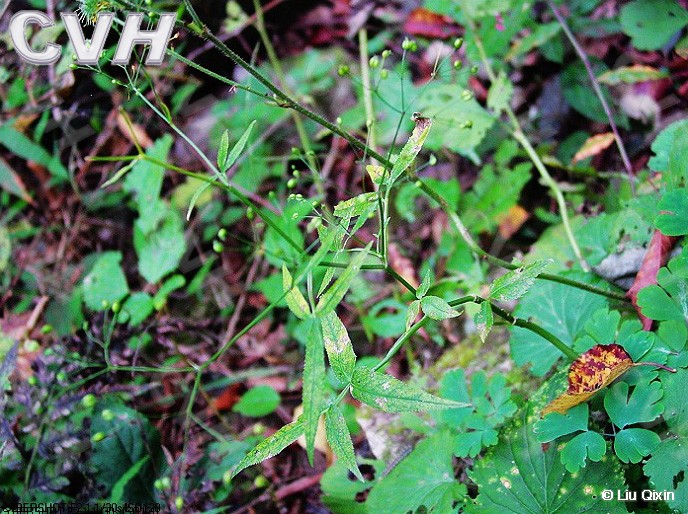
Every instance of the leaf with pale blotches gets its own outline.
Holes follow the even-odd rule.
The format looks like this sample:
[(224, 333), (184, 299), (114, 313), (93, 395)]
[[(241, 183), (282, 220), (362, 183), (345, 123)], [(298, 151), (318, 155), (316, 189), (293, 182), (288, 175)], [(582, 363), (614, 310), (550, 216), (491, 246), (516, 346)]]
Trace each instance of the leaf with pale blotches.
[(625, 350), (618, 343), (608, 345), (597, 345), (583, 354), (570, 365), (568, 376), (568, 388), (566, 392), (553, 400), (542, 410), (542, 416), (552, 412), (564, 413), (569, 409), (587, 400), (595, 393), (608, 385), (634, 365), (633, 361)]

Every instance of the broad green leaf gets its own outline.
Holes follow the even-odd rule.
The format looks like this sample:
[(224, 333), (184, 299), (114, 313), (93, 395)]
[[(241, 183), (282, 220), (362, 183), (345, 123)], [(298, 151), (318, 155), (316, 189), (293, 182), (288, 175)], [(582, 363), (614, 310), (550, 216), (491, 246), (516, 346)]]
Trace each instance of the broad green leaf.
[(686, 392), (686, 383), (688, 383), (688, 370), (684, 369), (678, 369), (676, 373), (660, 372), (660, 379), (664, 393), (663, 400), (665, 407), (663, 414), (663, 418), (672, 433), (684, 437), (688, 437), (688, 403), (685, 398)]
[(495, 82), (492, 83), (488, 92), (487, 102), (488, 108), (492, 109), (494, 112), (499, 113), (508, 109), (513, 95), (513, 85), (504, 71), (500, 71)]
[(272, 435), (261, 442), (243, 458), (232, 473), (232, 478), (244, 469), (250, 466), (261, 462), (276, 455), (304, 434), (304, 427), (302, 418), (299, 419), (283, 427)]
[(454, 473), (451, 446), (452, 436), (445, 430), (420, 442), (412, 452), (406, 457), (370, 491), (366, 504), (368, 512), (404, 514), (408, 512), (418, 512), (424, 505), (426, 512), (447, 513), (454, 512), (454, 504), (466, 495), (466, 486), (454, 479)]
[(618, 514), (627, 512), (623, 502), (606, 502), (600, 497), (603, 489), (625, 489), (623, 474), (616, 459), (606, 459), (601, 462), (591, 462), (577, 473), (569, 473), (562, 463), (557, 445), (551, 444), (544, 449), (533, 429), (533, 424), (539, 417), (539, 412), (556, 394), (562, 380), (566, 379), (565, 372), (561, 372), (530, 397), (527, 405), (519, 411), (512, 422), (501, 432), (497, 446), (489, 449), (481, 459), (476, 460), (473, 470), (469, 471), (469, 477), (478, 485), (478, 497), (463, 510), (468, 514), (492, 514), (506, 512), (514, 514), (577, 514), (597, 512), (601, 514)]
[(418, 300), (414, 300), (409, 306), (407, 312), (405, 329), (408, 331), (412, 326), (420, 311), (421, 302)]
[(453, 429), (462, 425), (470, 414), (474, 411), (471, 402), (471, 397), (468, 390), (464, 369), (459, 368), (447, 372), (443, 375), (440, 385), (440, 393), (442, 397), (456, 401), (465, 405), (465, 407), (444, 410), (438, 413), (438, 418), (447, 426)]
[(685, 189), (679, 189), (669, 192), (664, 195), (659, 202), (658, 207), (660, 213), (655, 219), (655, 223), (657, 227), (664, 235), (673, 236), (679, 236), (688, 234), (688, 191)]
[(83, 284), (83, 296), (86, 306), (90, 309), (96, 311), (104, 310), (110, 307), (113, 303), (122, 299), (129, 293), (128, 285), (120, 264), (122, 257), (121, 252), (105, 252), (99, 256), (90, 272), (84, 277)]
[[(516, 317), (528, 319), (551, 332), (570, 347), (576, 338), (581, 334), (586, 323), (595, 311), (608, 305), (607, 301), (604, 297), (562, 284), (546, 281), (537, 281), (522, 298), (514, 311)], [(520, 327), (511, 327), (512, 335), (510, 342), (512, 355), (516, 364), (521, 366), (532, 362), (532, 373), (541, 377), (561, 356), (561, 352), (540, 336)], [(562, 275), (604, 287), (601, 280), (591, 280), (588, 275), (577, 273), (563, 273)]]
[(517, 56), (524, 55), (533, 49), (539, 47), (555, 36), (561, 31), (561, 27), (558, 22), (553, 21), (549, 23), (536, 25), (534, 30), (523, 38), (515, 42), (505, 58), (510, 60)]
[(118, 315), (118, 319), (121, 323), (128, 322), (130, 327), (135, 327), (141, 324), (153, 311), (153, 301), (149, 294), (145, 292), (137, 292), (129, 296), (122, 305)]
[(493, 325), (493, 315), (491, 302), (485, 301), (480, 304), (479, 311), (475, 314), (474, 319), (475, 324), (482, 342), (484, 343)]
[(550, 442), (559, 437), (580, 431), (586, 431), (588, 427), (588, 406), (586, 402), (570, 409), (565, 413), (552, 412), (535, 422), (534, 427), (535, 438), (539, 442), (543, 443)]
[(663, 394), (660, 382), (654, 381), (649, 383), (643, 382), (636, 385), (629, 397), (629, 384), (625, 382), (620, 382), (607, 389), (604, 400), (605, 408), (610, 418), (615, 425), (622, 428), (632, 424), (654, 421), (664, 410), (664, 404), (659, 402)]
[(409, 168), (422, 148), (432, 125), (432, 119), (420, 116), (414, 119), (415, 126), (411, 135), (399, 154), (393, 165), (390, 175), (389, 186), (395, 183), (398, 178)]
[(364, 481), (357, 464), (353, 445), (346, 421), (341, 411), (337, 405), (332, 405), (327, 411), (325, 415), (325, 426), (327, 439), (332, 450), (335, 455), (360, 481)]
[[(255, 119), (247, 128), (229, 153), (229, 155), (226, 155), (226, 150), (228, 146), (228, 139), (225, 148), (225, 157), (221, 159), (220, 153), (218, 151), (218, 164), (221, 172), (225, 173), (232, 167), (243, 150), (247, 142), (251, 132), (256, 123)], [(222, 150), (222, 142), (220, 148)]]
[(575, 473), (581, 468), (585, 468), (587, 459), (593, 462), (598, 462), (603, 458), (606, 453), (607, 446), (604, 437), (598, 433), (593, 431), (585, 431), (567, 442), (561, 452), (561, 461), (570, 473)]
[(646, 316), (651, 319), (662, 321), (663, 320), (679, 320), (683, 319), (683, 313), (679, 307), (660, 286), (652, 284), (640, 290), (638, 294), (638, 304), (641, 308), (641, 312)]
[(648, 161), (648, 167), (654, 171), (662, 173), (662, 177), (667, 184), (672, 188), (681, 187), (688, 179), (688, 167), (686, 164), (686, 154), (684, 150), (686, 146), (686, 141), (688, 138), (688, 119), (682, 119), (671, 124), (661, 131), (652, 144), (651, 148), (655, 155)]
[(262, 417), (274, 412), (279, 405), (281, 400), (280, 396), (272, 387), (265, 385), (258, 385), (248, 390), (233, 407), (232, 410), (248, 417)]
[(353, 280), (358, 273), (368, 253), (370, 247), (370, 243), (364, 250), (357, 253), (351, 260), (349, 264), (339, 277), (325, 293), (320, 298), (315, 310), (316, 314), (321, 315), (335, 309), (341, 301), (348, 290)]
[(463, 428), (467, 431), (456, 434), (454, 441), (454, 452), (457, 457), (476, 457), (483, 449), (497, 444), (498, 440), (498, 432), (494, 429), (492, 424), (482, 416), (475, 414), (471, 414), (463, 421)]
[(352, 380), (351, 390), (353, 397), (360, 401), (385, 412), (409, 412), (456, 408), (464, 407), (468, 405), (438, 397), (407, 384), (389, 375), (376, 372), (365, 366), (359, 366), (355, 368)]
[[(120, 497), (119, 501), (141, 503), (154, 501), (156, 497), (150, 477), (162, 475), (167, 467), (160, 443), (160, 434), (145, 416), (136, 411), (107, 398), (99, 403), (94, 412), (91, 423), (91, 434), (104, 433), (106, 438), (93, 443), (93, 452), (90, 463), (95, 470), (95, 476), (98, 482), (113, 494)], [(113, 414), (105, 418), (102, 414), (106, 408)], [(142, 459), (147, 459), (141, 464)]]
[(370, 459), (361, 459), (360, 463), (371, 467), (375, 477), (372, 481), (364, 482), (356, 480), (351, 480), (348, 468), (340, 461), (335, 461), (323, 474), (320, 484), (323, 494), (321, 498), (322, 502), (334, 514), (370, 514), (365, 504), (357, 500), (364, 492), (372, 487), (380, 476), (384, 474), (385, 468), (385, 461)]
[(669, 41), (671, 37), (688, 23), (688, 12), (673, 0), (635, 0), (625, 5), (621, 10), (619, 18), (624, 32), (631, 37), (633, 46), (640, 50), (653, 50), (661, 48)]
[(164, 307), (170, 294), (176, 290), (180, 289), (186, 285), (186, 280), (182, 274), (175, 274), (170, 277), (164, 282), (156, 293), (153, 299), (153, 305), (156, 310), (159, 311)]
[(661, 441), (658, 434), (649, 430), (641, 428), (627, 428), (616, 433), (614, 441), (614, 450), (619, 459), (625, 463), (638, 463), (645, 457), (651, 454), (657, 448)]
[(638, 304), (643, 314), (651, 319), (660, 321), (673, 320), (688, 321), (688, 250), (684, 248), (682, 254), (674, 258), (669, 262), (667, 267), (661, 268), (657, 274), (657, 285), (650, 285), (640, 290), (638, 294)]
[(462, 96), (462, 88), (454, 84), (445, 84), (435, 81), (424, 85), (415, 104), (415, 108), (421, 111), (423, 115), (432, 118), (435, 128), (428, 136), (425, 142), (426, 149), (439, 150), (444, 148), (461, 153), (466, 154), (474, 150), (482, 141), (494, 122), (494, 117), (483, 108), (475, 99)]
[(416, 291), (416, 298), (420, 300), (426, 295), (429, 289), (432, 284), (433, 277), (432, 273), (429, 269), (425, 274), (424, 278), (419, 286)]
[(339, 381), (343, 384), (349, 384), (355, 367), (356, 357), (346, 328), (334, 311), (331, 311), (320, 318), (325, 347), (332, 370)]
[(450, 306), (446, 301), (439, 297), (435, 296), (425, 296), (419, 301), (424, 314), (430, 318), (439, 321), (459, 316), (461, 313)]
[(134, 245), (139, 261), (139, 273), (151, 284), (156, 283), (168, 274), (176, 270), (186, 250), (186, 245), (182, 220), (175, 210), (165, 207), (166, 212), (161, 220), (160, 225), (147, 232), (142, 226), (140, 217), (134, 225)]
[(495, 280), (491, 286), (490, 290), (489, 297), (497, 301), (507, 301), (516, 300), (522, 297), (534, 283), (537, 276), (541, 274), (547, 266), (554, 262), (550, 259), (536, 262), (508, 272)]
[(299, 289), (294, 283), (292, 276), (287, 267), (283, 262), (282, 269), (282, 275), (283, 289), (286, 294), (285, 298), (288, 306), (292, 313), (302, 320), (307, 318), (310, 314), (310, 308), (307, 301)]
[(310, 318), (306, 320), (307, 328), (307, 334), (305, 358), (303, 377), (303, 386), (302, 395), (304, 411), (303, 418), (307, 455), (312, 466), (313, 461), (315, 440), (324, 398), (326, 371), (324, 357), (324, 343), (319, 318)]
[(650, 484), (653, 490), (673, 492), (675, 497), (666, 499), (667, 505), (678, 512), (688, 512), (688, 465), (688, 437), (668, 437), (659, 444), (645, 464), (643, 469), (645, 474), (650, 478)]

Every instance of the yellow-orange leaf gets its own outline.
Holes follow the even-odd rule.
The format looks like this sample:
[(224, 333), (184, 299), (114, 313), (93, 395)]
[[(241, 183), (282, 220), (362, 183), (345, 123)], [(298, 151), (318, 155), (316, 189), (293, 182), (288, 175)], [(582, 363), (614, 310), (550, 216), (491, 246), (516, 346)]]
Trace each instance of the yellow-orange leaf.
[(616, 344), (600, 345), (595, 346), (583, 354), (570, 365), (568, 376), (568, 390), (548, 404), (542, 411), (542, 416), (552, 412), (564, 413), (569, 409), (585, 401), (598, 391), (608, 385), (634, 365), (633, 361), (625, 350)]
[(610, 132), (598, 134), (587, 139), (583, 145), (574, 156), (572, 160), (574, 164), (584, 159), (597, 155), (610, 146), (614, 140), (614, 134)]

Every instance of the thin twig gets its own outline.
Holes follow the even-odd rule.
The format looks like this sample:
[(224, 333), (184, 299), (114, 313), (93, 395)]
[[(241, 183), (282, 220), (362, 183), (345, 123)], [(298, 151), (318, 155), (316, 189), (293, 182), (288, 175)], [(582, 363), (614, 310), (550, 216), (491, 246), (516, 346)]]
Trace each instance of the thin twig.
[(594, 90), (600, 102), (607, 117), (615, 139), (616, 144), (618, 149), (629, 180), (632, 193), (635, 197), (635, 178), (633, 174), (633, 168), (618, 130), (617, 126), (610, 108), (604, 96), (587, 54), (581, 46), (572, 32), (566, 21), (551, 0), (546, 0), (555, 17), (583, 63), (592, 84)]

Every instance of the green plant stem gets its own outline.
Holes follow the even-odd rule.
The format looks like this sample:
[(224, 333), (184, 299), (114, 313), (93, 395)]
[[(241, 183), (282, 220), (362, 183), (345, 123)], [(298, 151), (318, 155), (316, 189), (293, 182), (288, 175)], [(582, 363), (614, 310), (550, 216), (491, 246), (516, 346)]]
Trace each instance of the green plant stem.
[[(568, 240), (579, 263), (584, 271), (590, 271), (590, 267), (583, 257), (570, 225), (570, 221), (568, 215), (568, 209), (562, 191), (547, 170), (540, 157), (532, 146), (529, 140), (523, 131), (519, 121), (511, 107), (507, 104), (504, 109), (512, 124), (512, 135), (524, 149), (538, 171), (544, 183), (549, 187), (553, 194), (557, 203)], [(488, 76), (493, 84), (497, 81), (497, 77), (494, 72), (481, 40), (478, 34), (474, 23), (469, 18), (469, 23), (473, 33), (472, 35)]]
[(363, 100), (366, 117), (366, 126), (368, 134), (368, 147), (376, 151), (375, 114), (372, 98), (372, 93), (370, 75), (370, 59), (368, 51), (368, 37), (366, 28), (361, 28), (358, 33), (359, 51), (359, 55), (361, 71), (361, 78), (363, 94)]
[[(579, 355), (562, 341), (553, 334), (547, 330), (530, 321), (515, 317), (511, 314), (498, 307), (487, 299), (474, 295), (470, 295), (448, 302), (453, 308), (468, 303), (474, 303), (478, 304), (489, 301), (492, 312), (513, 325), (529, 330), (542, 337), (564, 354), (569, 360), (575, 360)], [(372, 368), (376, 371), (387, 365), (403, 346), (416, 332), (430, 321), (430, 317), (424, 316), (397, 339), (381, 361)]]
[(581, 60), (586, 70), (596, 95), (598, 98), (608, 120), (611, 129), (629, 181), (632, 194), (635, 196), (635, 179), (632, 166), (609, 105), (602, 91), (597, 78), (587, 55), (577, 40), (566, 21), (551, 0), (547, 0), (547, 3), (568, 39)]
[[(481, 248), (471, 235), (456, 212), (449, 206), (445, 199), (423, 181), (418, 180), (414, 172), (410, 172), (409, 175), (423, 192), (438, 203), (449, 219), (471, 250), (489, 262), (497, 266), (512, 270), (517, 269), (523, 265), (516, 263), (511, 263), (490, 254)], [(544, 273), (537, 277), (546, 280), (560, 283), (574, 287), (616, 300), (628, 302), (628, 298), (623, 294), (612, 291), (608, 291), (598, 287), (561, 276)]]

